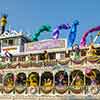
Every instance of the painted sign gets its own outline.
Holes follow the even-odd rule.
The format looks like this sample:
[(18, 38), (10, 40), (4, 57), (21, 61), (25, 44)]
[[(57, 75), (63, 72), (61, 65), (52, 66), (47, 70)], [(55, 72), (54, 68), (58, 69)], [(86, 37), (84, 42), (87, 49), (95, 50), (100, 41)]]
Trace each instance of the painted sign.
[(48, 49), (61, 48), (65, 48), (66, 46), (66, 41), (62, 39), (63, 40), (58, 39), (56, 40), (47, 40), (35, 42), (25, 44), (25, 51), (32, 51), (43, 50)]
[(26, 74), (23, 72), (21, 72), (16, 75), (15, 88), (16, 92), (20, 94), (21, 93), (23, 93), (26, 89), (26, 79), (27, 81)]
[(78, 70), (75, 70), (71, 72), (70, 76), (70, 80), (71, 84), (70, 82), (70, 87), (69, 87), (72, 92), (76, 94), (79, 94), (83, 92), (84, 79), (84, 75), (82, 71)]
[[(55, 71), (50, 71), (46, 70), (41, 73), (41, 75), (38, 75), (40, 74), (36, 72), (32, 72), (26, 73), (28, 72), (24, 70), (24, 72), (23, 72), (19, 70), (18, 73), (12, 72), (5, 72), (4, 70), (0, 70), (0, 95), (5, 94), (3, 95), (10, 94), (15, 94), (14, 97), (17, 94), (25, 94), (29, 96), (30, 95), (40, 94), (41, 97), (41, 94), (47, 94), (48, 97), (48, 94), (63, 94), (67, 96), (68, 93), (73, 94), (77, 94), (93, 96), (93, 95), (98, 96), (100, 95), (100, 70), (96, 69), (85, 68), (85, 70), (77, 70), (79, 69), (73, 70), (69, 70), (61, 68), (59, 71), (58, 69)], [(61, 67), (63, 67), (62, 65)]]
[(42, 92), (47, 94), (51, 92), (53, 89), (53, 74), (52, 73), (47, 71), (47, 72), (42, 73), (41, 78), (41, 88)]
[(67, 72), (63, 71), (60, 71), (56, 73), (55, 76), (55, 86), (56, 92), (60, 93), (61, 94), (65, 93), (67, 91), (68, 83), (68, 77)]
[(13, 91), (14, 87), (14, 74), (12, 73), (7, 73), (5, 77), (4, 78), (4, 91), (7, 93), (11, 93)]
[(27, 89), (30, 94), (35, 94), (37, 92), (39, 84), (39, 74), (36, 72), (32, 72), (28, 75), (27, 82)]

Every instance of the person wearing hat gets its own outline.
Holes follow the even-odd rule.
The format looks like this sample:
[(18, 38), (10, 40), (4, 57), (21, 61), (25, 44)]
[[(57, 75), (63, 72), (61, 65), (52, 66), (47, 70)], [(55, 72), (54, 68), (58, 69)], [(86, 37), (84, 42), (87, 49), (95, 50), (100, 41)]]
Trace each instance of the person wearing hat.
[(45, 49), (43, 56), (44, 61), (44, 65), (47, 65), (49, 57), (48, 53)]

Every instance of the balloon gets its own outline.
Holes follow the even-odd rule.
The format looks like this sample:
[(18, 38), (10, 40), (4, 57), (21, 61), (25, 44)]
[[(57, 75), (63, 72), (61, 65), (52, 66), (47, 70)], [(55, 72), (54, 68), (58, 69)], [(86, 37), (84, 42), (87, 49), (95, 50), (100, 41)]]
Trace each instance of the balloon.
[(43, 31), (50, 32), (51, 30), (51, 26), (47, 25), (42, 25), (38, 31), (33, 35), (35, 36), (32, 36), (32, 41), (38, 41), (38, 37), (40, 36), (41, 32), (45, 32)]
[(98, 31), (100, 30), (100, 26), (98, 26), (93, 28), (92, 28), (88, 30), (88, 31), (84, 33), (81, 39), (80, 47), (81, 45), (81, 47), (86, 45), (86, 38), (88, 35), (88, 34), (93, 32)]
[(56, 28), (54, 29), (52, 33), (53, 35), (53, 39), (58, 39), (59, 38), (60, 30), (65, 29), (65, 30), (70, 29), (70, 25), (68, 24), (62, 24), (60, 25)]
[(73, 44), (75, 40), (77, 31), (77, 25), (79, 25), (79, 21), (77, 20), (75, 20), (72, 25), (68, 39), (68, 47), (72, 47)]

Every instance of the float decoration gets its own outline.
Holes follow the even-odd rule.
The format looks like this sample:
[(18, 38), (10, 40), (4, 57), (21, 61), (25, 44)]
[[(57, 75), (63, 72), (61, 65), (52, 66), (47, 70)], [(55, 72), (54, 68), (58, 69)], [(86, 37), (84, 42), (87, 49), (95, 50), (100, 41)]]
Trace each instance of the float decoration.
[(51, 26), (49, 25), (43, 25), (39, 28), (41, 29), (37, 29), (39, 30), (32, 36), (32, 40), (33, 42), (38, 41), (38, 37), (39, 37), (41, 33), (46, 31), (47, 32), (51, 32)]
[(87, 60), (88, 62), (93, 63), (97, 63), (99, 61), (100, 57), (100, 56), (97, 56), (96, 54), (96, 50), (93, 43), (92, 42), (89, 46), (89, 50), (87, 52), (87, 56), (86, 54)]
[(82, 47), (86, 45), (86, 38), (88, 35), (88, 34), (93, 32), (98, 31), (100, 30), (100, 26), (99, 26), (92, 28), (88, 30), (88, 31), (84, 33), (81, 39), (80, 46)]
[(5, 27), (7, 23), (7, 16), (8, 15), (4, 14), (1, 19), (0, 22), (1, 30), (0, 34), (3, 34), (5, 31)]
[(100, 90), (99, 88), (100, 82), (100, 77), (99, 79), (100, 74), (100, 71), (96, 69), (92, 69), (87, 67), (85, 70), (86, 81), (86, 85), (88, 85), (89, 91), (88, 92), (95, 95), (96, 94), (98, 94)]
[(58, 39), (60, 34), (60, 30), (65, 29), (65, 30), (70, 29), (70, 25), (68, 24), (63, 24), (59, 25), (57, 28), (54, 29), (52, 33), (53, 35), (53, 39)]
[(67, 91), (68, 85), (68, 76), (66, 71), (60, 71), (56, 73), (55, 76), (55, 86), (56, 92), (60, 93), (61, 94), (65, 93)]
[(71, 58), (74, 60), (79, 60), (80, 58), (80, 49), (78, 45), (79, 44), (76, 44), (72, 46), (72, 53)]
[(4, 91), (7, 93), (11, 93), (14, 89), (14, 77), (13, 73), (7, 73), (5, 77), (4, 78)]
[(42, 92), (47, 94), (51, 92), (53, 89), (53, 74), (50, 72), (44, 72), (41, 76), (41, 90)]
[(95, 71), (94, 70), (90, 68), (86, 68), (85, 71), (85, 73), (86, 77), (90, 79), (91, 80), (90, 84), (92, 85), (96, 85), (97, 81), (96, 83), (96, 76), (97, 78)]
[(26, 89), (26, 74), (22, 72), (21, 72), (17, 74), (15, 84), (15, 88), (16, 92), (20, 94), (24, 92)]
[(72, 47), (74, 42), (76, 38), (77, 30), (77, 26), (79, 25), (79, 21), (77, 20), (73, 21), (73, 23), (68, 37), (68, 47)]
[(83, 89), (84, 81), (84, 76), (83, 72), (80, 71), (80, 70), (76, 70), (72, 72), (70, 78), (71, 80), (70, 89), (73, 93), (78, 94), (82, 93)]
[(70, 55), (71, 61), (75, 64), (82, 64), (85, 59), (86, 58), (82, 58), (80, 53), (80, 49), (78, 44), (76, 44), (72, 46), (72, 53)]
[(30, 94), (35, 94), (37, 92), (39, 84), (39, 74), (35, 72), (31, 72), (28, 76), (27, 83), (28, 88), (27, 86), (28, 89)]
[(96, 56), (96, 50), (93, 43), (92, 42), (89, 46), (89, 49), (87, 53), (87, 56), (94, 56), (92, 57)]

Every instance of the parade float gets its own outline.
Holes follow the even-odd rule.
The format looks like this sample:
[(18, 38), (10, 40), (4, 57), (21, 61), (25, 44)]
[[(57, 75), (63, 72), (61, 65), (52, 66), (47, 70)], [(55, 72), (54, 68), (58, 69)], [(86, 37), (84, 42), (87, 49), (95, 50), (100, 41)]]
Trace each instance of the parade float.
[[(85, 46), (86, 42), (86, 38), (88, 34), (89, 33), (100, 30), (100, 27), (97, 27), (90, 30), (84, 34), (83, 35), (80, 46), (78, 44), (74, 44), (75, 39), (77, 31), (77, 25), (79, 25), (79, 21), (75, 20), (72, 25), (66, 24), (62, 24), (57, 27), (52, 31), (51, 30), (51, 26), (49, 25), (45, 25), (41, 26), (39, 30), (33, 35), (31, 40), (30, 39), (24, 35), (26, 34), (22, 32), (17, 32), (14, 30), (4, 31), (4, 27), (1, 32), (0, 37), (0, 90), (0, 95), (3, 99), (3, 96), (8, 96), (10, 97), (6, 100), (19, 100), (18, 97), (20, 98), (24, 98), (23, 95), (26, 98), (34, 97), (34, 99), (44, 96), (45, 96), (45, 99), (49, 97), (49, 98), (54, 99), (54, 98), (58, 100), (57, 96), (58, 97), (63, 97), (68, 98), (71, 96), (77, 96), (77, 98), (83, 98), (88, 95), (94, 96), (99, 98), (100, 94), (100, 52), (100, 45), (95, 44), (92, 42), (88, 45), (90, 46)], [(51, 39), (39, 40), (38, 38), (41, 32), (45, 32), (44, 31), (48, 32), (52, 32), (53, 36), (53, 38)], [(61, 29), (70, 30), (68, 42), (67, 39), (61, 39), (59, 38), (60, 30), (63, 30)], [(96, 40), (100, 33), (98, 33), (96, 38), (95, 42)], [(14, 98), (11, 97), (13, 96)]]

